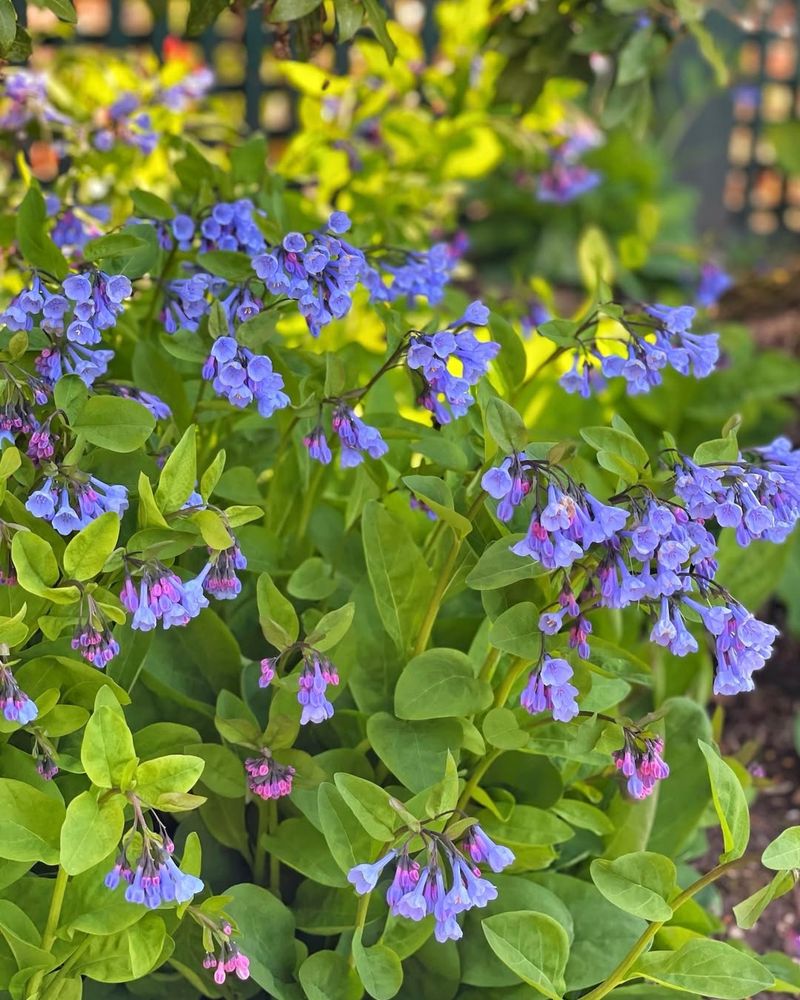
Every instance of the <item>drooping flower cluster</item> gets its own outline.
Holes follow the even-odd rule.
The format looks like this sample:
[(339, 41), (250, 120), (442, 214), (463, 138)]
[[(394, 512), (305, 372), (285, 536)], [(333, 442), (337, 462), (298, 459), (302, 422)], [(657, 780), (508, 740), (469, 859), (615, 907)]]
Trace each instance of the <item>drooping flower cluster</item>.
[(99, 114), (101, 126), (93, 135), (92, 142), (95, 148), (102, 152), (109, 152), (116, 143), (135, 147), (146, 156), (152, 153), (158, 144), (158, 134), (153, 130), (151, 114), (141, 108), (141, 101), (136, 95), (128, 93), (122, 95), (107, 108), (101, 110)]
[(151, 631), (160, 621), (163, 629), (185, 625), (199, 614), (209, 603), (203, 592), (203, 584), (209, 569), (209, 563), (200, 575), (186, 582), (158, 562), (146, 563), (130, 560), (131, 565), (141, 569), (141, 577), (138, 587), (130, 575), (126, 574), (120, 598), (125, 609), (133, 615), (131, 626), (134, 630)]
[[(207, 315), (211, 307), (210, 297), (221, 293), (227, 285), (224, 280), (204, 272), (198, 272), (187, 278), (177, 278), (167, 283), (165, 301), (161, 314), (161, 320), (167, 333), (174, 334), (180, 329), (196, 332), (203, 317)], [(187, 218), (178, 216), (172, 224), (177, 227), (178, 219)], [(192, 228), (194, 223), (189, 218)]]
[(561, 136), (550, 149), (550, 165), (538, 176), (537, 198), (540, 202), (562, 204), (570, 202), (598, 186), (602, 179), (602, 175), (579, 161), (586, 152), (602, 144), (603, 136), (587, 118), (576, 122), (568, 122), (561, 128)]
[[(216, 204), (199, 225), (201, 252), (207, 252), (213, 250), (240, 252), (252, 255), (259, 254), (264, 250), (266, 242), (255, 220), (257, 215), (262, 217), (266, 214), (257, 209), (251, 199), (243, 198), (233, 202), (221, 202)], [(182, 221), (175, 236), (184, 242), (190, 240), (195, 233), (189, 233), (187, 223)], [(185, 220), (189, 217), (183, 216), (181, 220)], [(177, 228), (173, 224), (173, 232)]]
[[(365, 423), (351, 408), (341, 401), (334, 406), (331, 418), (331, 424), (341, 443), (340, 462), (342, 468), (354, 468), (363, 462), (365, 454), (375, 459), (379, 458), (387, 452), (388, 448), (378, 429)], [(317, 424), (303, 439), (310, 458), (323, 464), (329, 464), (332, 459), (332, 453), (322, 425)]]
[(787, 438), (779, 438), (766, 448), (752, 451), (752, 460), (742, 455), (734, 462), (701, 466), (682, 455), (675, 463), (675, 493), (683, 500), (690, 515), (698, 519), (714, 518), (720, 526), (735, 529), (738, 544), (746, 546), (754, 539), (764, 539), (778, 543), (785, 541), (800, 518), (800, 450), (794, 450)]
[(573, 669), (564, 658), (555, 658), (545, 655), (541, 665), (529, 675), (529, 679), (520, 699), (521, 706), (532, 715), (547, 711), (551, 711), (554, 721), (569, 722), (578, 714), (579, 708), (576, 698), (579, 690), (570, 682), (573, 675)]
[[(128, 902), (138, 904), (154, 909), (163, 903), (187, 903), (204, 888), (202, 880), (181, 870), (173, 859), (174, 845), (155, 813), (151, 813), (161, 832), (156, 833), (148, 826), (138, 800), (134, 800), (134, 823), (122, 839), (119, 852), (113, 867), (105, 876), (104, 885), (112, 891), (122, 882), (126, 883), (125, 898)], [(141, 835), (141, 850), (132, 865), (129, 861), (128, 854), (137, 832)]]
[(218, 600), (231, 600), (236, 598), (241, 591), (241, 582), (236, 575), (237, 571), (241, 571), (247, 568), (247, 560), (231, 532), (231, 545), (224, 550), (210, 551), (210, 559), (199, 576), (206, 592)]
[(462, 931), (457, 921), (457, 915), (475, 907), (484, 907), (498, 896), (496, 887), (482, 876), (478, 863), (487, 863), (493, 872), (499, 872), (514, 862), (514, 855), (509, 849), (497, 844), (477, 824), (470, 827), (459, 848), (449, 837), (423, 827), (419, 835), (426, 846), (416, 859), (409, 854), (410, 837), (400, 846), (389, 851), (375, 862), (356, 865), (348, 872), (348, 880), (360, 895), (374, 891), (384, 870), (391, 862), (396, 861), (394, 876), (385, 895), (391, 914), (417, 922), (432, 914), (435, 921), (434, 935), (438, 942), (462, 938)]
[(487, 326), (490, 311), (481, 303), (476, 301), (468, 306), (463, 316), (444, 330), (433, 334), (413, 333), (408, 341), (407, 366), (421, 376), (423, 387), (417, 402), (431, 412), (437, 425), (447, 424), (455, 417), (464, 416), (474, 400), (469, 389), (488, 373), (488, 367), (501, 348), (497, 342), (478, 340), (474, 328)]
[(326, 696), (328, 685), (338, 686), (340, 678), (335, 667), (327, 657), (313, 649), (305, 654), (302, 668), (299, 679), (298, 702), (302, 707), (300, 723), (304, 725), (311, 723), (321, 723), (332, 717), (335, 709)]
[(221, 337), (214, 341), (210, 354), (203, 368), (203, 378), (211, 382), (215, 391), (238, 408), (243, 408), (255, 401), (259, 414), (267, 419), (278, 409), (286, 407), (290, 401), (283, 389), (284, 384), (282, 376), (274, 371), (271, 360), (265, 356), (255, 354), (247, 348), (239, 345), (233, 337)]
[(90, 594), (83, 594), (79, 611), (77, 624), (70, 645), (88, 662), (101, 670), (121, 651), (119, 644), (113, 636), (109, 621), (102, 609)]
[(3, 83), (3, 92), (0, 98), (0, 129), (11, 132), (19, 130), (31, 122), (51, 122), (68, 123), (69, 119), (58, 111), (48, 96), (46, 76), (42, 73), (26, 69), (17, 68), (5, 75)]
[(378, 266), (370, 265), (365, 269), (362, 280), (373, 301), (394, 302), (404, 298), (411, 308), (419, 298), (424, 298), (432, 305), (437, 305), (443, 300), (444, 292), (452, 277), (453, 270), (466, 249), (465, 241), (456, 239), (449, 243), (442, 242), (434, 245), (427, 251), (411, 251), (402, 253), (399, 262), (395, 263), (393, 254), (379, 260)]
[(27, 725), (38, 717), (38, 709), (35, 702), (22, 691), (16, 681), (11, 671), (4, 663), (0, 661), (0, 710), (7, 721)]
[[(217, 985), (221, 985), (226, 981), (227, 975), (233, 973), (240, 980), (246, 980), (250, 977), (249, 960), (240, 950), (232, 938), (234, 932), (232, 924), (225, 918), (215, 921), (204, 913), (195, 917), (202, 922), (204, 946), (206, 950), (202, 964), (205, 970), (214, 970), (214, 980)], [(217, 953), (213, 952), (216, 947)]]
[(624, 727), (624, 746), (613, 754), (614, 764), (627, 780), (627, 789), (630, 795), (637, 799), (644, 799), (653, 792), (656, 782), (669, 776), (669, 767), (662, 757), (664, 746), (662, 738), (640, 731)]
[(255, 272), (273, 295), (285, 296), (296, 301), (312, 335), (318, 336), (323, 326), (347, 314), (351, 306), (351, 296), (365, 268), (364, 253), (341, 238), (351, 225), (346, 213), (337, 211), (331, 214), (326, 231), (318, 231), (308, 236), (293, 231), (283, 238), (281, 246), (255, 257), (252, 262)]
[(719, 300), (733, 285), (733, 278), (722, 268), (710, 260), (701, 266), (700, 279), (696, 295), (697, 304), (705, 309), (716, 305)]
[(128, 507), (128, 491), (124, 486), (107, 484), (93, 476), (81, 476), (56, 473), (48, 476), (42, 485), (32, 492), (25, 505), (26, 509), (33, 515), (51, 523), (58, 533), (65, 536), (82, 529), (103, 513), (112, 512), (121, 518)]
[(246, 759), (245, 766), (248, 788), (255, 795), (264, 800), (275, 799), (289, 795), (292, 790), (292, 784), (295, 772), (295, 768), (290, 765), (283, 765), (276, 762), (269, 748), (262, 748), (259, 756)]

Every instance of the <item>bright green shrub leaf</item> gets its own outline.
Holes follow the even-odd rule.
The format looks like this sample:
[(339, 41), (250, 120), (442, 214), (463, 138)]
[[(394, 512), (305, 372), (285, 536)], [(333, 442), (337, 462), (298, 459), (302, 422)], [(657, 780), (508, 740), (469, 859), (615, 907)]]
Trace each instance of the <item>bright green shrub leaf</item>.
[(514, 408), (498, 397), (491, 396), (486, 405), (484, 415), (488, 432), (504, 454), (512, 454), (524, 449), (528, 438), (527, 430), (522, 419)]
[(171, 205), (159, 196), (141, 189), (134, 189), (129, 193), (138, 215), (164, 221), (174, 218), (175, 212)]
[(490, 946), (500, 960), (506, 965), (523, 981), (553, 1000), (560, 1000), (564, 990), (563, 977), (569, 949), (569, 940), (565, 931), (553, 918), (545, 914), (528, 911), (516, 911), (487, 917), (482, 924), (483, 931)]
[(355, 816), (371, 837), (383, 842), (392, 840), (398, 821), (398, 814), (390, 804), (390, 795), (381, 787), (356, 775), (339, 772), (333, 776), (336, 787)]
[(24, 621), (27, 613), (27, 603), (23, 603), (22, 606), (16, 614), (10, 617), (0, 616), (0, 643), (6, 643), (10, 648), (22, 644), (30, 632)]
[(65, 813), (63, 805), (35, 787), (17, 779), (0, 778), (0, 857), (13, 861), (35, 862), (40, 861), (51, 865), (58, 864), (59, 852), (59, 836)]
[(444, 480), (435, 476), (410, 475), (403, 477), (403, 482), (416, 497), (425, 502), (430, 509), (443, 521), (455, 530), (458, 535), (462, 537), (468, 534), (472, 529), (472, 525), (469, 519), (455, 511), (453, 498), (450, 488)]
[(735, 462), (739, 455), (739, 446), (735, 434), (702, 443), (696, 449), (693, 456), (693, 461), (700, 465), (724, 462)]
[(54, 401), (58, 407), (66, 413), (69, 420), (74, 421), (83, 408), (88, 398), (88, 388), (82, 379), (77, 375), (66, 374), (57, 381), (53, 390)]
[(50, 545), (45, 539), (26, 531), (19, 531), (14, 536), (11, 547), (11, 554), (19, 585), (31, 594), (46, 598), (57, 604), (72, 604), (80, 598), (80, 591), (73, 585), (57, 588), (51, 586), (59, 577), (58, 563)]
[[(226, 747), (215, 743), (204, 744), (198, 743), (191, 745), (192, 755), (200, 758), (205, 762), (205, 766), (198, 780), (206, 787), (217, 795), (227, 798), (238, 798), (243, 795), (246, 785), (244, 768), (238, 756)], [(139, 746), (137, 733), (135, 745)]]
[(279, 591), (267, 573), (262, 573), (257, 580), (257, 595), (259, 619), (265, 638), (280, 650), (284, 649), (296, 641), (299, 631), (299, 624), (296, 612), (291, 604)]
[(635, 972), (649, 979), (667, 986), (723, 1000), (742, 1000), (772, 986), (775, 977), (766, 967), (746, 953), (722, 941), (695, 939), (687, 942), (676, 952), (654, 951), (640, 958), (634, 967)]
[(140, 764), (136, 770), (136, 794), (146, 803), (154, 803), (161, 795), (172, 792), (183, 793), (190, 791), (198, 781), (203, 772), (205, 761), (201, 757), (183, 754), (174, 754), (155, 758)]
[(343, 873), (347, 874), (352, 867), (362, 862), (372, 854), (372, 839), (346, 803), (344, 798), (331, 782), (324, 782), (317, 788), (318, 814), (322, 831), (331, 854)]
[(108, 789), (118, 786), (127, 768), (135, 759), (133, 738), (121, 710), (118, 706), (114, 708), (102, 701), (105, 688), (98, 692), (95, 709), (85, 728), (81, 749), (81, 762), (90, 781), (100, 788)]
[(215, 511), (207, 509), (197, 511), (190, 516), (191, 523), (197, 526), (206, 545), (211, 549), (221, 551), (228, 549), (233, 543), (230, 532), (220, 514)]
[(574, 827), (588, 830), (600, 836), (606, 836), (614, 832), (614, 826), (606, 812), (596, 806), (578, 799), (563, 798), (551, 808), (556, 814)]
[(493, 708), (488, 712), (483, 721), (483, 734), (487, 742), (498, 749), (507, 750), (519, 749), (527, 744), (529, 739), (529, 734), (520, 729), (517, 719), (512, 710), (505, 708)]
[(163, 918), (151, 912), (145, 914), (134, 924), (114, 934), (89, 936), (87, 945), (80, 955), (80, 959), (74, 967), (75, 972), (92, 980), (109, 983), (125, 982), (140, 979), (152, 971), (160, 961), (166, 938), (166, 931)]
[(195, 487), (197, 479), (196, 446), (196, 425), (191, 425), (186, 431), (167, 459), (161, 472), (155, 495), (155, 501), (161, 511), (166, 514), (180, 509), (187, 500)]
[(403, 968), (397, 954), (385, 945), (377, 944), (368, 948), (362, 945), (360, 929), (353, 937), (352, 949), (356, 970), (367, 994), (375, 1000), (391, 1000), (400, 990), (403, 980)]
[(83, 254), (86, 260), (94, 262), (107, 258), (139, 250), (146, 245), (144, 240), (130, 233), (118, 233), (89, 240), (83, 248)]
[(463, 729), (456, 719), (442, 719), (418, 721), (401, 721), (386, 713), (376, 713), (370, 717), (367, 723), (367, 734), (372, 747), (384, 763), (408, 789), (414, 792), (422, 792), (438, 781), (444, 771), (448, 751), (456, 756), (463, 740)]
[(98, 574), (116, 546), (120, 529), (120, 520), (117, 514), (109, 511), (92, 520), (74, 536), (70, 540), (66, 547), (63, 558), (64, 571), (67, 575), (80, 581), (90, 580)]
[(642, 470), (649, 463), (649, 456), (646, 450), (635, 437), (618, 429), (600, 426), (581, 429), (581, 436), (594, 448), (598, 451), (604, 451), (621, 459), (635, 470)]
[(123, 453), (135, 451), (148, 439), (155, 426), (155, 419), (147, 408), (133, 400), (119, 397), (98, 395), (90, 398), (82, 409), (73, 427), (76, 432), (82, 434), (88, 442), (112, 452)]
[(68, 875), (75, 876), (97, 864), (116, 848), (122, 836), (124, 823), (124, 809), (118, 795), (100, 802), (92, 791), (84, 791), (69, 803), (60, 835), (60, 863)]
[(492, 691), (487, 682), (478, 679), (475, 675), (475, 664), (465, 654), (453, 649), (430, 649), (415, 657), (407, 664), (398, 681), (395, 691), (395, 712), (400, 719), (418, 720), (470, 715), (486, 709), (492, 702)]
[(291, 575), (287, 584), (287, 592), (298, 599), (315, 601), (327, 598), (336, 590), (337, 584), (331, 567), (318, 557), (313, 557), (301, 563)]
[(762, 855), (761, 860), (765, 867), (774, 870), (800, 869), (800, 826), (792, 826), (785, 830), (767, 846)]
[(737, 859), (743, 855), (748, 845), (750, 832), (750, 820), (747, 800), (740, 782), (732, 768), (726, 763), (710, 745), (700, 740), (698, 744), (707, 764), (712, 793), (712, 797), (723, 835), (724, 851), (720, 856), (720, 862), (726, 862)]
[(674, 912), (668, 901), (676, 889), (676, 867), (670, 859), (658, 854), (643, 851), (624, 855), (613, 860), (595, 859), (591, 865), (591, 878), (602, 894), (619, 908), (650, 921), (668, 921)]
[(511, 551), (511, 546), (523, 538), (522, 534), (515, 534), (493, 541), (481, 554), (476, 565), (466, 577), (466, 584), (473, 589), (482, 591), (498, 589), (519, 581), (542, 575), (545, 571), (540, 564), (529, 558), (520, 556)]
[(226, 461), (226, 453), (224, 449), (221, 449), (207, 468), (203, 474), (200, 481), (200, 493), (207, 502), (216, 487), (224, 470)]

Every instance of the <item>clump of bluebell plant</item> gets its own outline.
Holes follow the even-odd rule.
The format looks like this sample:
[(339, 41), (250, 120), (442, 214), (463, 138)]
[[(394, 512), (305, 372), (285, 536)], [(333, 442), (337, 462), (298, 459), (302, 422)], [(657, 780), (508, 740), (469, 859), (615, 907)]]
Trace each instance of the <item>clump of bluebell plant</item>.
[(497, 844), (475, 823), (468, 827), (459, 845), (446, 829), (441, 833), (429, 828), (430, 819), (417, 829), (401, 835), (396, 846), (373, 863), (364, 863), (354, 866), (348, 873), (348, 880), (360, 895), (372, 892), (377, 886), (386, 868), (394, 862), (394, 874), (386, 893), (386, 900), (392, 915), (418, 922), (430, 914), (435, 918), (434, 934), (437, 941), (458, 940), (464, 934), (456, 919), (459, 914), (476, 907), (482, 908), (497, 897), (497, 888), (481, 874), (480, 864), (487, 864), (492, 871), (501, 872), (515, 861), (511, 849)]

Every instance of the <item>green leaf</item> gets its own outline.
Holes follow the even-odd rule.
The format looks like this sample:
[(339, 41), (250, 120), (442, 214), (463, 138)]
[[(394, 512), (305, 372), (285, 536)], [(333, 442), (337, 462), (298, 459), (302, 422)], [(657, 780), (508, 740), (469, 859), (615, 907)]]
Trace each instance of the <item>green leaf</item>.
[(433, 591), (433, 579), (429, 568), (416, 545), (404, 526), (376, 501), (370, 501), (365, 505), (362, 515), (363, 544), (368, 573), (379, 615), (387, 632), (401, 652), (405, 652), (416, 638)]
[(215, 21), (221, 12), (229, 7), (233, 0), (190, 0), (189, 12), (187, 18), (186, 33), (191, 37), (195, 37), (200, 34)]
[(507, 535), (491, 543), (482, 554), (475, 566), (466, 577), (466, 582), (469, 587), (476, 590), (494, 590), (522, 580), (533, 578), (548, 572), (532, 559), (518, 555), (511, 551), (511, 546), (522, 539), (524, 534)]
[(355, 604), (351, 602), (335, 610), (327, 613), (317, 623), (313, 630), (306, 638), (307, 643), (320, 651), (326, 651), (334, 647), (347, 633), (352, 623), (355, 611)]
[(735, 433), (725, 437), (701, 443), (696, 449), (693, 456), (693, 461), (700, 465), (735, 462), (739, 456), (739, 446)]
[(140, 764), (136, 769), (135, 780), (135, 792), (145, 803), (153, 805), (164, 793), (185, 793), (190, 791), (201, 777), (205, 764), (204, 759), (198, 756), (182, 754), (172, 754), (155, 758)]
[(325, 599), (335, 592), (338, 585), (334, 577), (332, 568), (322, 559), (318, 557), (311, 557), (300, 564), (292, 573), (287, 584), (287, 590), (292, 596), (302, 600), (320, 601)]
[(61, 282), (69, 273), (69, 268), (61, 252), (48, 234), (46, 209), (44, 199), (36, 181), (32, 181), (27, 193), (19, 207), (17, 215), (17, 229), (16, 234), (17, 244), (25, 260), (31, 265), (48, 273)]
[(654, 951), (640, 958), (632, 971), (663, 985), (723, 1000), (743, 1000), (772, 986), (775, 978), (766, 967), (749, 955), (731, 945), (721, 941), (692, 939), (675, 952)]
[(320, 6), (321, 0), (277, 0), (269, 15), (270, 22), (290, 21), (300, 19)]
[(520, 749), (528, 743), (529, 734), (520, 728), (514, 712), (509, 708), (492, 708), (484, 718), (482, 729), (485, 739), (491, 746), (504, 750)]
[(14, 615), (10, 617), (0, 616), (0, 643), (4, 643), (12, 648), (23, 643), (29, 634), (29, 629), (26, 625), (24, 620), (27, 613), (27, 603), (23, 603), (18, 612)]
[(472, 529), (472, 525), (469, 519), (455, 511), (451, 490), (445, 481), (439, 477), (431, 476), (412, 475), (403, 477), (403, 481), (407, 487), (433, 511), (440, 519), (453, 528), (459, 537), (465, 537)]
[(166, 514), (179, 510), (187, 500), (195, 487), (197, 478), (196, 449), (196, 426), (191, 424), (169, 456), (162, 470), (155, 494), (155, 500), (160, 510)]
[(119, 705), (113, 707), (107, 700), (114, 697), (101, 688), (97, 695), (94, 711), (85, 728), (81, 749), (81, 762), (89, 780), (96, 786), (106, 789), (118, 787), (127, 769), (136, 758), (132, 736)]
[(563, 798), (551, 808), (555, 813), (574, 827), (588, 830), (600, 836), (606, 836), (614, 832), (614, 825), (605, 811), (595, 806), (577, 799)]
[(257, 600), (260, 625), (266, 639), (282, 651), (296, 641), (299, 631), (299, 622), (292, 604), (279, 592), (268, 573), (262, 573), (257, 580)]
[(454, 649), (441, 648), (428, 650), (410, 660), (401, 674), (395, 690), (395, 711), (399, 719), (420, 720), (472, 715), (489, 707), (493, 694), (488, 682), (477, 679), (475, 665), (466, 654)]
[(221, 449), (203, 474), (200, 481), (200, 493), (207, 502), (218, 484), (224, 470), (226, 461), (226, 453), (224, 449)]
[(588, 226), (580, 236), (578, 247), (578, 262), (584, 285), (588, 290), (592, 291), (596, 289), (599, 283), (604, 282), (608, 285), (613, 284), (615, 268), (613, 252), (605, 235), (597, 226)]
[(60, 19), (71, 24), (76, 24), (77, 18), (75, 8), (71, 0), (39, 0), (38, 5), (43, 6), (50, 10)]
[(727, 764), (709, 744), (698, 739), (699, 747), (706, 761), (712, 793), (713, 801), (723, 834), (724, 850), (719, 859), (723, 863), (737, 859), (743, 855), (748, 845), (750, 833), (750, 820), (747, 800), (740, 782), (732, 768)]
[(448, 751), (457, 757), (463, 738), (462, 725), (456, 719), (441, 719), (410, 722), (398, 720), (386, 713), (376, 713), (369, 718), (367, 724), (367, 735), (371, 745), (382, 761), (410, 791), (417, 793), (427, 789), (442, 777), (445, 769)]
[(281, 822), (274, 833), (264, 836), (262, 842), (265, 849), (285, 864), (309, 878), (324, 885), (332, 887), (344, 887), (348, 884), (344, 874), (334, 859), (322, 833), (314, 827), (307, 819), (292, 817)]
[(163, 919), (155, 913), (146, 913), (134, 924), (114, 934), (90, 936), (74, 971), (95, 981), (113, 983), (138, 980), (150, 973), (160, 961), (166, 940), (166, 931)]
[(384, 843), (393, 839), (398, 820), (398, 815), (391, 805), (391, 797), (385, 790), (372, 782), (355, 775), (339, 772), (334, 775), (334, 783), (353, 814), (370, 836)]
[(548, 915), (531, 911), (518, 911), (498, 914), (486, 918), (482, 924), (484, 934), (490, 946), (499, 959), (523, 981), (553, 1000), (561, 1000), (564, 990), (564, 972), (569, 950), (569, 939), (563, 927)]
[(16, 31), (17, 25), (15, 9), (11, 0), (0, 0), (0, 54), (5, 54), (12, 44), (16, 36)]
[(120, 519), (116, 513), (109, 511), (96, 518), (74, 536), (66, 547), (63, 559), (65, 574), (80, 581), (90, 580), (99, 573), (116, 546), (120, 528)]
[(580, 433), (584, 440), (598, 451), (602, 451), (620, 458), (626, 463), (637, 470), (645, 469), (649, 462), (649, 456), (646, 450), (635, 437), (615, 428), (599, 426), (581, 429)]
[(134, 400), (110, 396), (93, 396), (87, 402), (73, 426), (74, 431), (83, 435), (89, 443), (113, 452), (124, 453), (135, 451), (145, 442), (153, 431), (155, 426), (155, 419), (148, 409)]
[(389, 1000), (397, 994), (403, 984), (403, 969), (399, 957), (392, 949), (380, 943), (368, 948), (363, 945), (361, 938), (362, 932), (360, 927), (354, 935), (352, 942), (352, 952), (356, 969), (366, 992), (375, 1000)]
[(80, 593), (76, 587), (71, 585), (59, 588), (49, 586), (58, 579), (59, 573), (58, 566), (54, 553), (46, 540), (28, 531), (18, 531), (12, 540), (11, 553), (19, 585), (31, 594), (48, 599), (57, 604), (71, 604), (80, 599)]
[(294, 922), (291, 912), (267, 889), (248, 883), (233, 886), (226, 891), (227, 902), (225, 908), (235, 922), (238, 930), (237, 944), (250, 960), (251, 978), (269, 994), (287, 1000), (294, 1000), (296, 993), (286, 994), (283, 988), (285, 984), (294, 983), (294, 972), (297, 960), (296, 943), (294, 935)]
[(84, 248), (83, 253), (86, 260), (93, 262), (106, 258), (137, 251), (146, 246), (144, 240), (130, 233), (116, 233), (88, 241)]
[(676, 871), (674, 863), (668, 858), (656, 853), (642, 851), (623, 855), (613, 860), (595, 859), (590, 868), (592, 879), (604, 897), (621, 909), (650, 921), (668, 921), (674, 912), (668, 901), (676, 888)]
[(115, 796), (100, 803), (92, 791), (84, 791), (69, 803), (60, 835), (60, 863), (68, 875), (75, 876), (104, 860), (117, 846), (123, 833), (124, 821), (124, 810), (119, 797)]
[(491, 396), (487, 402), (484, 415), (488, 432), (504, 454), (516, 453), (524, 449), (527, 442), (528, 433), (523, 421), (515, 409), (507, 403), (497, 397)]
[(54, 401), (57, 407), (65, 412), (70, 421), (74, 421), (84, 406), (88, 397), (88, 388), (82, 379), (77, 375), (66, 374), (57, 381), (53, 390)]
[(59, 836), (65, 813), (64, 807), (59, 799), (55, 799), (25, 782), (8, 778), (0, 778), (0, 857), (14, 861), (31, 862), (39, 861), (52, 865), (59, 863)]
[(538, 658), (542, 647), (542, 637), (538, 625), (539, 612), (536, 606), (530, 602), (522, 602), (511, 607), (496, 618), (489, 630), (489, 643), (496, 648), (522, 658), (534, 660)]
[(576, 322), (563, 319), (550, 320), (537, 326), (537, 333), (561, 347), (576, 347), (576, 334), (581, 324)]
[(303, 962), (298, 971), (298, 978), (308, 1000), (360, 1000), (364, 990), (354, 969), (350, 968), (346, 958), (334, 951), (323, 950), (312, 953)]
[(209, 548), (219, 551), (223, 551), (231, 547), (233, 540), (222, 516), (215, 511), (208, 509), (197, 511), (190, 516), (191, 523), (197, 526), (205, 543)]
[(199, 254), (197, 259), (199, 265), (210, 273), (236, 283), (242, 283), (253, 277), (253, 272), (250, 258), (244, 253), (229, 251), (216, 250)]
[(137, 215), (162, 221), (172, 219), (176, 213), (169, 203), (156, 194), (138, 188), (131, 190), (130, 195)]
[(361, 26), (364, 15), (364, 9), (360, 0), (334, 0), (338, 39), (340, 43), (347, 41), (354, 36), (356, 32)]
[(367, 21), (384, 50), (390, 63), (392, 63), (397, 53), (397, 48), (388, 31), (387, 16), (379, 0), (362, 0)]
[(788, 892), (795, 886), (797, 880), (794, 870), (789, 871), (779, 871), (768, 884), (738, 904), (734, 905), (733, 909), (737, 924), (740, 928), (748, 930), (753, 927), (770, 903)]
[(764, 866), (772, 870), (800, 869), (800, 826), (793, 826), (786, 829), (765, 848), (761, 859)]
[(322, 782), (317, 788), (317, 809), (320, 826), (331, 854), (340, 868), (345, 874), (371, 854), (372, 848), (372, 840), (347, 806), (342, 796), (335, 786), (329, 782)]

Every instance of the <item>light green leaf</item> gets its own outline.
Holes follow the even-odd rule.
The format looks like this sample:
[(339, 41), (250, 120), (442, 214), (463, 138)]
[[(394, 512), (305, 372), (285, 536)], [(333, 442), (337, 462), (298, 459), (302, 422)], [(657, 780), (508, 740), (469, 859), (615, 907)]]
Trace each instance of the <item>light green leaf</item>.
[(117, 846), (122, 835), (124, 823), (124, 809), (119, 797), (115, 796), (100, 803), (92, 791), (84, 791), (69, 803), (60, 835), (60, 863), (68, 875), (75, 876), (99, 863)]
[(762, 855), (761, 859), (764, 866), (772, 870), (800, 869), (800, 826), (792, 826), (785, 830), (767, 846)]
[(306, 638), (307, 643), (320, 651), (325, 651), (334, 647), (347, 633), (352, 623), (355, 611), (355, 604), (351, 602), (324, 615), (316, 625), (313, 630)]
[(676, 890), (676, 871), (674, 863), (668, 858), (651, 852), (642, 851), (624, 855), (613, 860), (595, 859), (591, 865), (591, 877), (598, 889), (608, 900), (621, 909), (650, 921), (668, 921), (673, 912), (668, 900)]
[(719, 859), (723, 863), (737, 859), (743, 855), (748, 845), (750, 833), (750, 821), (747, 800), (741, 784), (734, 771), (709, 744), (698, 739), (698, 744), (707, 764), (714, 805), (723, 834), (724, 850)]
[(155, 495), (156, 502), (160, 510), (166, 514), (180, 509), (195, 488), (197, 477), (196, 448), (196, 425), (190, 425), (167, 459), (161, 473)]
[(94, 711), (85, 728), (81, 749), (81, 762), (90, 781), (100, 788), (108, 789), (118, 786), (126, 771), (135, 759), (133, 739), (121, 709), (102, 702), (108, 698), (114, 698), (106, 688), (101, 688), (98, 692)]
[(65, 814), (64, 806), (59, 801), (23, 781), (7, 778), (0, 778), (0, 858), (16, 861), (33, 862), (40, 861), (51, 865), (58, 864), (59, 852), (59, 833)]
[(767, 885), (733, 907), (734, 914), (739, 927), (743, 929), (750, 929), (754, 926), (769, 904), (792, 889), (796, 883), (796, 877), (794, 869), (789, 871), (779, 871)]
[(492, 689), (486, 681), (480, 680), (475, 676), (475, 664), (463, 653), (454, 649), (430, 649), (415, 657), (407, 664), (398, 681), (395, 691), (395, 712), (399, 718), (411, 720), (430, 719), (471, 715), (486, 709), (492, 702)]
[(164, 793), (182, 793), (189, 792), (201, 777), (205, 764), (203, 758), (194, 755), (173, 754), (155, 758), (140, 764), (136, 770), (135, 781), (135, 792), (145, 803), (154, 804)]
[(640, 958), (632, 971), (649, 979), (667, 986), (723, 1000), (743, 1000), (772, 986), (775, 977), (766, 967), (746, 953), (723, 941), (692, 939), (675, 952), (654, 951)]
[(92, 520), (72, 538), (66, 547), (63, 559), (65, 574), (80, 581), (90, 580), (100, 572), (117, 544), (120, 528), (120, 519), (116, 513), (109, 511)]
[(403, 980), (403, 969), (398, 955), (384, 944), (377, 944), (368, 948), (363, 946), (360, 928), (353, 937), (352, 948), (356, 969), (366, 991), (373, 1000), (391, 1000), (400, 990)]
[(155, 428), (155, 419), (148, 409), (134, 400), (120, 397), (96, 395), (91, 397), (81, 411), (73, 426), (74, 431), (83, 435), (89, 443), (116, 453), (125, 453), (134, 451), (143, 445)]
[(59, 577), (58, 564), (51, 547), (46, 540), (28, 531), (18, 531), (13, 538), (11, 549), (12, 559), (17, 575), (19, 585), (31, 594), (48, 599), (57, 604), (71, 604), (80, 599), (80, 591), (73, 585), (57, 588), (51, 586)]
[(569, 939), (563, 927), (548, 915), (531, 911), (518, 911), (498, 914), (486, 918), (482, 924), (484, 934), (490, 946), (499, 959), (523, 981), (553, 1000), (561, 1000), (564, 990), (564, 972), (569, 950)]
[(390, 795), (382, 788), (367, 780), (354, 775), (341, 772), (334, 775), (334, 782), (342, 797), (358, 820), (371, 837), (383, 842), (392, 841), (399, 817), (390, 804)]
[(299, 631), (299, 622), (293, 605), (279, 592), (268, 573), (262, 573), (257, 580), (257, 599), (260, 625), (266, 639), (282, 651), (296, 641)]

